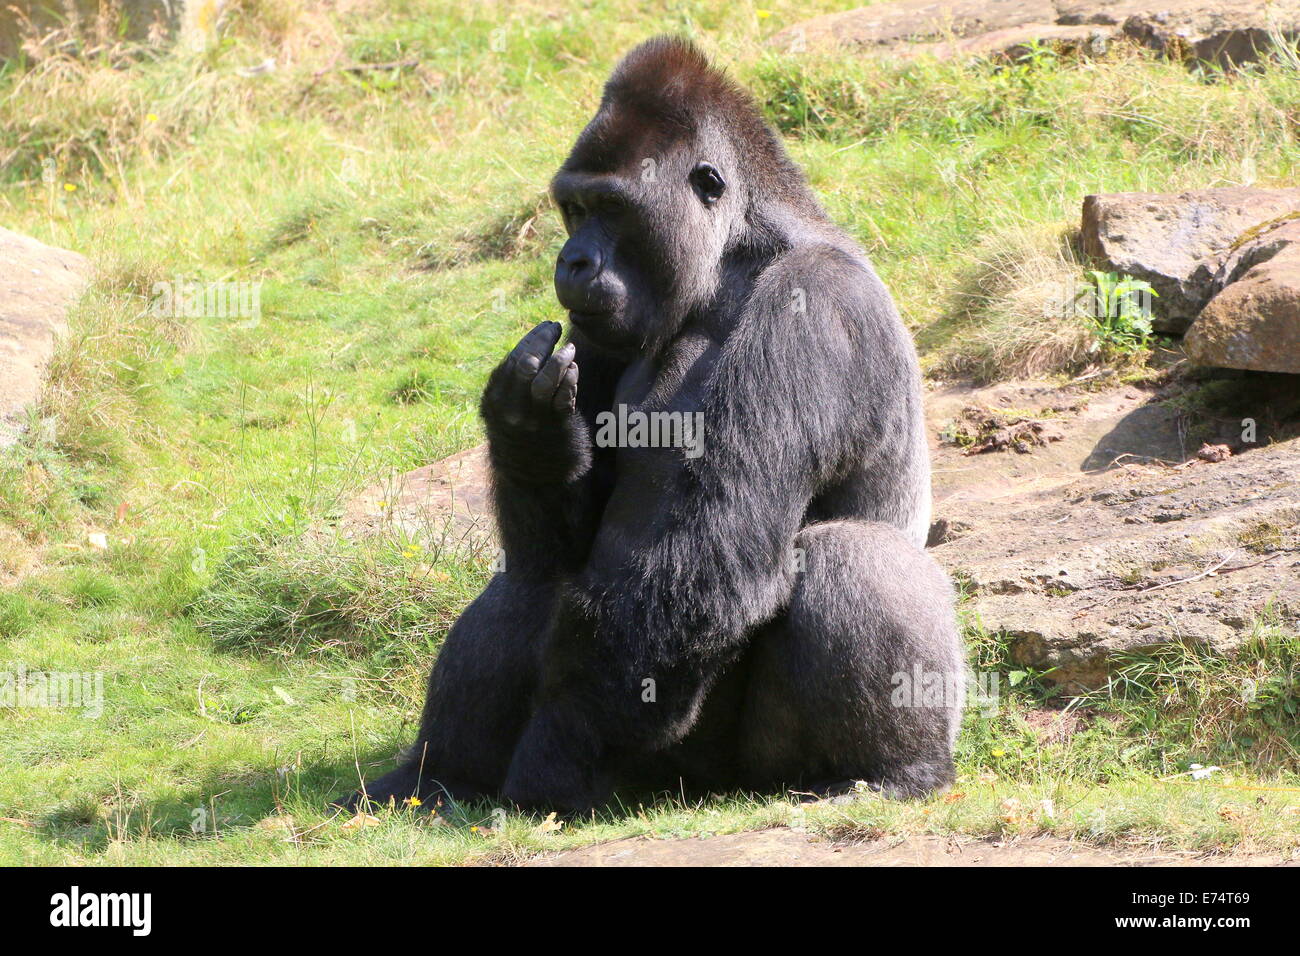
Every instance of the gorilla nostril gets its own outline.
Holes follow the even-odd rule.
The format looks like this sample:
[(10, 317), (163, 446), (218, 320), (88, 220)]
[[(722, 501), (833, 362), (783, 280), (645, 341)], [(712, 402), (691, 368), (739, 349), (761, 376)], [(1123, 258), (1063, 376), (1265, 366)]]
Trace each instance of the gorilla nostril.
[(561, 251), (557, 263), (555, 278), (557, 290), (562, 296), (579, 297), (588, 295), (595, 285), (604, 265), (604, 256), (598, 244), (584, 237), (571, 239)]
[(585, 250), (579, 250), (562, 257), (561, 265), (569, 281), (576, 283), (585, 283), (594, 280), (600, 271), (601, 261), (599, 256)]

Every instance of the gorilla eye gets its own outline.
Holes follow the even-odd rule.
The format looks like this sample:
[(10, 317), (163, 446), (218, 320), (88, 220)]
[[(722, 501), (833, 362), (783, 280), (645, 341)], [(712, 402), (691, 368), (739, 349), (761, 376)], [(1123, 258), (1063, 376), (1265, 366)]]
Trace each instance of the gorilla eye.
[(601, 199), (599, 206), (600, 213), (610, 216), (615, 216), (619, 215), (625, 211), (627, 207), (626, 201), (617, 196), (608, 196)]
[(706, 205), (711, 205), (719, 199), (727, 186), (719, 171), (709, 163), (699, 163), (690, 175), (691, 184)]

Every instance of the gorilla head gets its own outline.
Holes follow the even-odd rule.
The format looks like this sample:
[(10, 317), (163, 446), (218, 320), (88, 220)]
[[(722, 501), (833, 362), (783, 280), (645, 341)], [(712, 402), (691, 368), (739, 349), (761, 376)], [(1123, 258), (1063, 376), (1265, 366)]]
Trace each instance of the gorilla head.
[(749, 95), (712, 67), (698, 49), (679, 39), (661, 38), (639, 46), (620, 65), (606, 85), (600, 106), (551, 185), (569, 235), (556, 264), (555, 289), (575, 326), (595, 343), (617, 354), (646, 354), (672, 338), (692, 311), (705, 311), (716, 301), (729, 271), (781, 230), (781, 220), (819, 219), (821, 214), (800, 173), (762, 119)]

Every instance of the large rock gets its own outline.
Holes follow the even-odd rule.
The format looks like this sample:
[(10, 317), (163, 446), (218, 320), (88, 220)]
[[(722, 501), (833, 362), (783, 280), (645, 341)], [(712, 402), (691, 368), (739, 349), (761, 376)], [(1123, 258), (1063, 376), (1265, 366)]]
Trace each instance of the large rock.
[(1082, 239), (1084, 251), (1111, 270), (1149, 281), (1157, 293), (1155, 329), (1181, 334), (1218, 290), (1217, 279), (1240, 238), (1254, 228), (1300, 210), (1300, 189), (1223, 188), (1171, 194), (1123, 193), (1088, 195), (1083, 202)]
[(897, 58), (926, 54), (941, 57), (1015, 52), (1033, 42), (1098, 51), (1110, 38), (1121, 36), (1175, 58), (1231, 66), (1255, 60), (1280, 36), (1292, 44), (1300, 33), (1300, 0), (1281, 0), (1267, 5), (1256, 0), (1167, 0), (1156, 7), (1131, 0), (1059, 0), (1052, 2), (1037, 0), (902, 0), (820, 16), (782, 30), (770, 42), (786, 52), (839, 49), (880, 53)]
[(797, 52), (807, 49), (845, 48), (894, 50), (908, 43), (945, 41), (955, 37), (971, 37), (1034, 23), (1051, 23), (1055, 18), (1055, 8), (1051, 0), (899, 0), (868, 7), (820, 16), (785, 29), (772, 38), (775, 46)]
[(1057, 3), (1058, 23), (1117, 27), (1122, 34), (1135, 41), (1174, 58), (1213, 62), (1227, 67), (1255, 60), (1272, 46), (1275, 36), (1293, 42), (1300, 33), (1300, 0), (1285, 0), (1266, 4), (1257, 0), (1170, 0), (1156, 5), (1135, 0), (1063, 0)]
[(1124, 655), (1154, 651), (1171, 644), (1195, 645), (1215, 655), (1232, 655), (1244, 648), (1269, 605), (1293, 627), (1300, 618), (1300, 489), (1296, 477), (1300, 462), (1300, 446), (1294, 440), (1176, 472), (1161, 468), (1083, 479), (1050, 495), (1027, 493), (1017, 499), (1014, 516), (968, 515), (974, 531), (934, 551), (941, 563), (958, 568), (977, 595), (974, 611), (987, 629), (1004, 634), (1013, 661), (1043, 672), (1069, 693), (1099, 687)]
[(1221, 282), (1227, 286), (1206, 305), (1187, 333), (1183, 346), (1191, 362), (1202, 365), (1300, 374), (1300, 218), (1288, 220), (1242, 244), (1224, 264)]
[(0, 448), (12, 444), (18, 436), (24, 407), (37, 397), (44, 368), (53, 350), (56, 335), (66, 329), (66, 310), (86, 286), (90, 272), (88, 261), (79, 254), (47, 245), (29, 237), (0, 228)]

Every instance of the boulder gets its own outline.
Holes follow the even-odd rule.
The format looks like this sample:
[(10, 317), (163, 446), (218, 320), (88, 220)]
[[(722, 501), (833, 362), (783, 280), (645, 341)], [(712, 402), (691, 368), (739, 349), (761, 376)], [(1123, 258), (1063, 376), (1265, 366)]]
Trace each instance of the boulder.
[(1054, 3), (1037, 0), (902, 0), (820, 16), (784, 29), (771, 38), (772, 45), (785, 52), (840, 49), (879, 53), (900, 59), (922, 54), (938, 56), (1014, 54), (1034, 43), (1100, 53), (1110, 38), (1120, 36), (1174, 58), (1233, 66), (1257, 59), (1280, 37), (1292, 45), (1300, 35), (1300, 0), (1282, 0), (1267, 5), (1257, 0), (1168, 0), (1155, 8), (1133, 0), (1058, 0)]
[(1058, 23), (1117, 27), (1124, 36), (1173, 58), (1212, 62), (1222, 66), (1234, 66), (1255, 60), (1272, 46), (1274, 37), (1282, 37), (1293, 43), (1300, 34), (1300, 0), (1287, 0), (1266, 4), (1257, 0), (1174, 0), (1156, 5), (1130, 0), (1111, 2), (1104, 0), (1064, 0), (1057, 3)]
[(89, 279), (90, 265), (80, 254), (47, 245), (29, 237), (0, 228), (0, 448), (12, 444), (20, 433), (24, 408), (38, 396), (43, 370), (53, 351), (56, 336), (66, 328), (66, 310), (83, 290)]
[[(964, 456), (960, 448), (942, 444), (933, 453), (935, 515), (963, 524), (929, 552), (964, 585), (967, 615), (1004, 640), (1011, 662), (1038, 672), (1068, 695), (1101, 687), (1129, 655), (1157, 652), (1174, 644), (1194, 645), (1213, 655), (1233, 656), (1249, 645), (1257, 621), (1271, 610), (1288, 629), (1300, 625), (1300, 447), (1293, 420), (1230, 455), (1201, 456), (1186, 441), (1186, 418), (1158, 394), (1125, 388), (1088, 393), (1084, 406), (1054, 418), (1065, 439), (1028, 453)], [(926, 396), (931, 429), (960, 403), (1018, 408), (1069, 407), (1077, 401), (1079, 386), (1050, 390), (1008, 382), (988, 390), (949, 385)], [(1292, 390), (1283, 381), (1259, 386), (1259, 407), (1287, 407)], [(1236, 446), (1241, 434), (1238, 418), (1217, 431)]]
[(1183, 342), (1189, 360), (1200, 365), (1300, 374), (1300, 217), (1284, 222), (1246, 242), (1224, 263), (1222, 281), (1225, 286), (1206, 306), (1192, 324)]
[(1082, 242), (1084, 251), (1107, 269), (1149, 281), (1157, 293), (1155, 327), (1158, 331), (1182, 333), (1219, 289), (1218, 279), (1238, 240), (1249, 231), (1300, 210), (1300, 189), (1263, 189), (1237, 187), (1168, 194), (1124, 193), (1087, 195), (1083, 201)]
[(935, 43), (974, 36), (1035, 23), (1053, 23), (1056, 10), (1051, 0), (898, 0), (868, 7), (820, 16), (782, 30), (771, 39), (774, 46), (796, 53), (808, 49), (848, 48), (861, 50), (894, 51), (910, 43)]
[(1221, 267), (1215, 281), (1215, 292), (1220, 292), (1227, 286), (1241, 278), (1254, 267), (1272, 259), (1282, 253), (1295, 254), (1297, 245), (1300, 241), (1300, 211), (1295, 211), (1251, 229), (1238, 238)]

